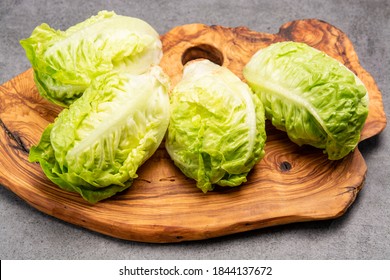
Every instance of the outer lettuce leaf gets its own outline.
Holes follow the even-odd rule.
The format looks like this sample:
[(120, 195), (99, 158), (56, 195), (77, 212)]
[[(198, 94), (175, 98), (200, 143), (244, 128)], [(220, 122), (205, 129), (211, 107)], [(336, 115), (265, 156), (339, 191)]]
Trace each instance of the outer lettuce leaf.
[(171, 115), (166, 142), (166, 148), (170, 156), (185, 175), (196, 180), (198, 186), (204, 193), (214, 189), (214, 185), (227, 186), (237, 186), (246, 181), (247, 174), (264, 155), (264, 147), (266, 138), (264, 110), (260, 101), (251, 91), (247, 85), (226, 68), (218, 66), (207, 60), (192, 62), (185, 67), (182, 79), (173, 90), (171, 97)]
[(161, 143), (166, 131), (169, 120), (169, 112), (168, 79), (159, 66), (153, 66), (149, 72), (140, 75), (136, 75), (120, 72), (112, 72), (98, 77), (79, 99), (74, 102), (69, 108), (62, 111), (53, 124), (49, 125), (43, 133), (39, 144), (30, 150), (29, 160), (39, 162), (48, 178), (63, 189), (80, 193), (85, 200), (93, 203), (111, 196), (129, 187), (133, 179), (137, 177), (137, 170), (155, 151)]
[(157, 32), (147, 23), (139, 19), (117, 15), (113, 12), (101, 11), (96, 15), (64, 31), (55, 30), (46, 24), (42, 24), (34, 29), (30, 37), (19, 42), (25, 50), (34, 70), (34, 80), (42, 96), (59, 105), (68, 106), (76, 99), (81, 96), (94, 78), (112, 70), (122, 70), (134, 74), (139, 74), (148, 70), (151, 65), (158, 64), (162, 56), (162, 46)]
[(308, 144), (324, 150), (330, 160), (341, 159), (353, 150), (358, 144), (361, 132), (368, 114), (368, 94), (366, 88), (356, 75), (339, 62), (324, 53), (305, 44), (293, 42), (280, 42), (261, 50), (255, 54), (244, 68), (243, 74), (251, 88), (260, 98), (265, 107), (266, 117), (272, 120), (273, 125), (277, 128), (286, 131), (289, 138), (299, 145)]

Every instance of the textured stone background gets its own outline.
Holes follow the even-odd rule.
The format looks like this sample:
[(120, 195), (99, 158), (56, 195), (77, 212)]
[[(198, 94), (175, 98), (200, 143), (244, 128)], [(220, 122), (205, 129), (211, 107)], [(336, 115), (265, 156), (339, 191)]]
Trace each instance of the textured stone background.
[[(148, 244), (119, 240), (77, 227), (37, 211), (4, 187), (0, 185), (0, 259), (390, 259), (390, 181), (389, 177), (390, 133), (388, 128), (383, 133), (360, 144), (360, 148), (367, 163), (368, 169), (365, 185), (354, 203), (343, 217), (334, 220), (286, 225), (243, 233), (210, 240), (177, 244)], [(277, 33), (280, 26), (288, 21), (307, 18), (319, 18), (339, 28), (352, 40), (363, 67), (373, 75), (382, 93), (386, 112), (390, 110), (389, 60), (390, 46), (390, 4), (388, 0), (302, 1), (246, 1), (242, 0), (220, 1), (211, 0), (191, 1), (172, 0), (168, 1), (86, 1), (2, 0), (0, 4), (0, 85), (27, 69), (30, 65), (19, 43), (20, 39), (28, 37), (35, 26), (45, 22), (54, 28), (63, 30), (105, 9), (115, 11), (119, 14), (138, 17), (148, 22), (162, 35), (175, 26), (196, 22), (234, 27), (246, 26), (259, 32)]]

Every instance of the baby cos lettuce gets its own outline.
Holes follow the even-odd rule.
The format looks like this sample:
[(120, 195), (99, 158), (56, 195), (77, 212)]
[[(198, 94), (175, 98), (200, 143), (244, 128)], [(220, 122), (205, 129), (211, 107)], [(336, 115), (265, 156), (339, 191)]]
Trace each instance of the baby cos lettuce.
[(169, 118), (168, 78), (157, 65), (142, 75), (134, 75), (122, 72), (112, 72), (98, 77), (78, 100), (61, 112), (55, 122), (46, 128), (38, 145), (31, 148), (29, 160), (33, 162), (39, 162), (48, 178), (63, 189), (80, 193), (84, 199), (92, 203), (109, 197), (129, 187), (136, 176), (137, 168), (152, 155), (161, 143), (167, 129)]
[(244, 68), (243, 73), (248, 83), (264, 104), (266, 116), (270, 119), (276, 128), (286, 131), (289, 138), (299, 145), (308, 144), (324, 150), (330, 160), (341, 159), (353, 150), (359, 142), (360, 134), (368, 114), (368, 94), (366, 88), (357, 76), (338, 61), (319, 51), (303, 43), (288, 42), (274, 43), (268, 47), (257, 52)]
[(55, 103), (64, 106), (68, 106), (76, 99), (81, 96), (94, 78), (112, 70), (121, 70), (134, 74), (140, 74), (148, 70), (151, 65), (159, 63), (162, 56), (162, 45), (157, 32), (147, 23), (139, 19), (117, 15), (113, 12), (101, 11), (96, 15), (64, 31), (54, 30), (46, 24), (42, 24), (34, 29), (30, 37), (20, 42), (26, 53), (27, 57), (30, 61), (34, 70), (34, 79), (39, 91), (42, 96)]
[(264, 147), (266, 138), (264, 110), (258, 98), (251, 92), (250, 88), (229, 70), (206, 60), (192, 62), (185, 67), (182, 79), (173, 90), (171, 97), (171, 114), (166, 143), (166, 148), (171, 158), (185, 175), (196, 180), (198, 188), (205, 192), (213, 190), (214, 185), (229, 186), (237, 186), (246, 181), (247, 174), (264, 155)]

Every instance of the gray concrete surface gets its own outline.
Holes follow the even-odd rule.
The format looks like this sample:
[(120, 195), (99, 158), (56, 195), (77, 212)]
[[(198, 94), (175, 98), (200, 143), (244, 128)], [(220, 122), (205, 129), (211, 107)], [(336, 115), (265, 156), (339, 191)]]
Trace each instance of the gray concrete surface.
[[(367, 163), (368, 169), (365, 186), (345, 215), (335, 220), (294, 224), (263, 229), (209, 240), (176, 244), (149, 244), (118, 240), (67, 223), (42, 213), (30, 206), (6, 188), (0, 185), (0, 259), (390, 259), (390, 182), (389, 177), (390, 133), (388, 128), (382, 134), (360, 144), (360, 148)], [(316, 18), (329, 22), (346, 33), (352, 41), (363, 67), (373, 75), (382, 93), (386, 112), (390, 112), (390, 54), (390, 0), (304, 1), (246, 1), (242, 0), (220, 1), (211, 0), (191, 1), (170, 0), (166, 1), (86, 1), (0, 0), (0, 85), (31, 67), (19, 43), (20, 39), (28, 37), (35, 26), (45, 21), (57, 29), (65, 29), (104, 9), (113, 10), (120, 14), (138, 17), (147, 21), (162, 35), (175, 26), (196, 22), (229, 26), (246, 26), (260, 32), (276, 33), (282, 24), (295, 19)]]

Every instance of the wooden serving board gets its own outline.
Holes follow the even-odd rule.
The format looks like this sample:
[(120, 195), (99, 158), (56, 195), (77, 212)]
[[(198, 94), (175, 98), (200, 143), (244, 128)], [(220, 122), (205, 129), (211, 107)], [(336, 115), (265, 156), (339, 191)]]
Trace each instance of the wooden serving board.
[[(131, 188), (111, 198), (93, 205), (86, 202), (77, 194), (63, 191), (48, 180), (38, 164), (27, 162), (29, 148), (38, 142), (45, 127), (54, 120), (61, 109), (40, 97), (33, 81), (31, 69), (0, 86), (0, 184), (11, 190), (28, 203), (43, 212), (63, 220), (104, 234), (123, 239), (147, 242), (174, 242), (205, 239), (276, 225), (297, 222), (335, 218), (343, 214), (353, 202), (363, 184), (367, 168), (364, 159), (358, 149), (340, 161), (329, 161), (322, 151), (309, 147), (300, 147), (289, 141), (284, 132), (280, 132), (267, 122), (266, 157), (257, 164), (248, 177), (248, 182), (237, 188), (219, 188), (204, 195), (196, 186), (194, 181), (186, 178), (173, 164), (163, 146), (139, 169), (139, 176)], [(331, 25), (319, 20), (311, 19), (285, 23), (276, 34), (259, 33), (243, 27), (231, 28), (193, 24), (176, 27), (162, 37), (164, 54), (161, 65), (171, 78), (173, 86), (180, 80), (184, 62), (199, 58), (206, 58), (227, 67), (242, 78), (242, 68), (257, 50), (275, 42), (289, 40), (304, 42), (325, 52), (339, 60), (357, 74), (368, 88), (370, 99), (369, 115), (361, 136), (362, 140), (379, 133), (386, 127), (386, 118), (383, 107), (381, 94), (372, 76), (361, 67), (351, 42), (343, 32)]]

